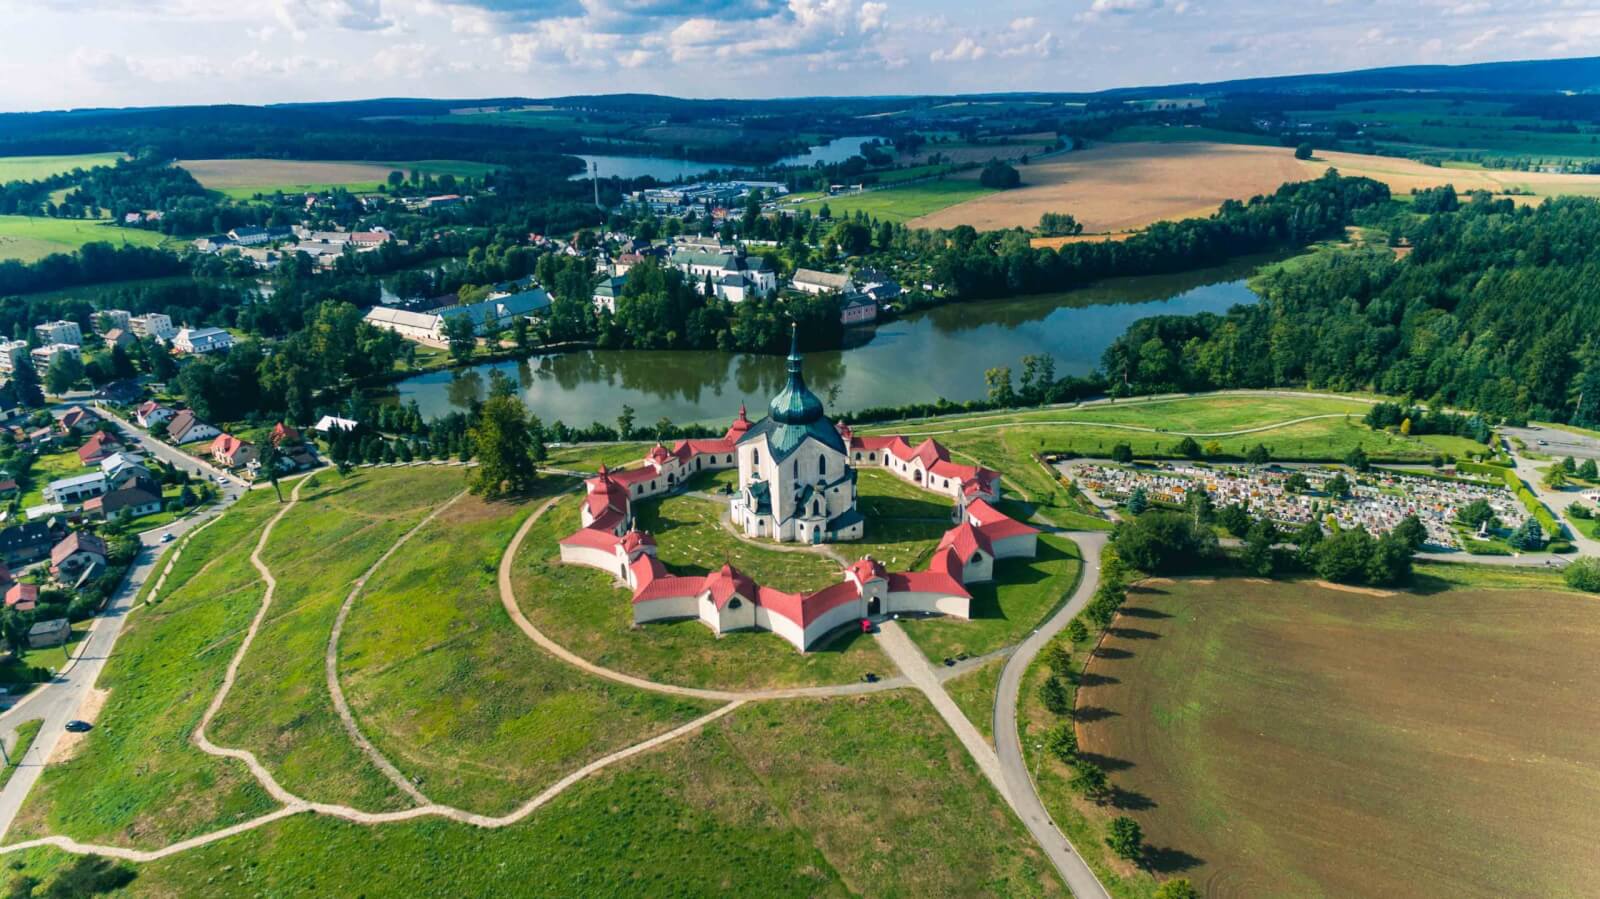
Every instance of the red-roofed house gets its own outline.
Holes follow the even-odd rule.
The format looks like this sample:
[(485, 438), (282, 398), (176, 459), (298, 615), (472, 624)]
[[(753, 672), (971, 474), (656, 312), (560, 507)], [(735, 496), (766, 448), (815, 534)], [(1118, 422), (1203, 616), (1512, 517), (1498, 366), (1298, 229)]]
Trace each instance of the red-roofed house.
[(299, 430), (280, 421), (273, 428), (269, 439), (274, 447), (280, 447), (286, 444), (295, 445), (302, 442), (302, 436)]
[(89, 438), (77, 451), (80, 461), (85, 465), (94, 465), (122, 449), (120, 439), (104, 430), (94, 432)]
[(243, 467), (258, 459), (258, 453), (254, 445), (229, 434), (223, 433), (214, 438), (210, 446), (210, 454), (214, 461), (225, 467), (232, 468)]
[(966, 519), (991, 543), (995, 559), (1018, 558), (1031, 558), (1036, 555), (1038, 530), (1003, 514), (996, 509), (985, 499), (980, 498), (970, 501), (965, 508)]
[(20, 612), (32, 611), (37, 605), (40, 588), (33, 584), (18, 583), (13, 585), (5, 592), (5, 607), (13, 608)]
[(105, 566), (107, 559), (107, 548), (103, 540), (95, 535), (75, 530), (54, 546), (51, 552), (51, 572), (58, 579), (75, 576), (91, 565)]

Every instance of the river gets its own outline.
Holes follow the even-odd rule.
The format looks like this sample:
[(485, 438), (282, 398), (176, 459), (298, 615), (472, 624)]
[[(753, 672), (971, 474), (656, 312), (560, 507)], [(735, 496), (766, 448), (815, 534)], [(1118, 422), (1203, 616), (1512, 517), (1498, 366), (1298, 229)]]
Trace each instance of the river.
[[(834, 412), (926, 401), (978, 399), (987, 392), (983, 374), (990, 367), (1010, 366), (1019, 377), (1021, 356), (1046, 352), (1055, 358), (1057, 375), (1089, 373), (1096, 367), (1105, 348), (1135, 320), (1153, 315), (1219, 312), (1258, 300), (1245, 281), (1269, 256), (1178, 275), (1112, 279), (1095, 286), (1065, 293), (943, 306), (850, 334), (852, 345), (840, 350), (807, 354), (805, 368), (808, 383)], [(641, 426), (665, 417), (679, 423), (725, 421), (745, 402), (757, 417), (785, 377), (782, 357), (740, 353), (590, 350), (418, 375), (395, 385), (400, 402), (416, 401), (425, 419), (457, 410), (484, 396), (491, 367), (500, 369), (520, 385), (529, 408), (545, 422), (560, 420), (572, 425), (614, 421), (624, 404), (632, 407)]]

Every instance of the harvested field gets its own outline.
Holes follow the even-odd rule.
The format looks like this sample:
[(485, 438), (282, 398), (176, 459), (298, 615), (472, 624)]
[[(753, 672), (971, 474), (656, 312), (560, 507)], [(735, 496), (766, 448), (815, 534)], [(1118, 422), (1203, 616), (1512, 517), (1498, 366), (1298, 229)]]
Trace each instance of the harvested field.
[(1397, 196), (1415, 189), (1453, 184), (1458, 191), (1489, 190), (1501, 195), (1512, 188), (1531, 190), (1534, 196), (1518, 197), (1519, 202), (1535, 202), (1543, 196), (1568, 195), (1600, 196), (1600, 175), (1566, 175), (1500, 170), (1431, 167), (1409, 159), (1320, 151), (1310, 161), (1295, 160), (1291, 148), (1194, 142), (1108, 144), (1021, 167), (1024, 187), (969, 200), (908, 221), (911, 227), (949, 228), (965, 223), (981, 230), (1035, 226), (1044, 212), (1072, 213), (1088, 233), (1077, 240), (1103, 240), (1105, 233), (1141, 228), (1158, 221), (1210, 215), (1225, 199), (1242, 199), (1276, 190), (1282, 183), (1316, 178), (1331, 166), (1348, 175), (1361, 175), (1385, 182)]
[(1377, 597), (1296, 584), (1223, 580), (1147, 585), (1133, 593), (1090, 666), (1078, 694), (1079, 734), (1084, 750), (1111, 774), (1117, 811), (1141, 822), (1155, 871), (1191, 877), (1207, 897), (1273, 895), (1326, 896), (1575, 896), (1600, 894), (1593, 810), (1600, 798), (1600, 710), (1591, 689), (1600, 674), (1600, 601), (1579, 594), (1525, 590), (1451, 590)]
[(1072, 213), (1088, 232), (1110, 232), (1144, 227), (1156, 221), (1210, 215), (1223, 200), (1270, 192), (1283, 183), (1316, 175), (1294, 159), (1291, 149), (1198, 143), (1134, 143), (1109, 145), (1072, 153), (1020, 168), (1025, 186), (975, 199), (911, 220), (910, 226), (944, 228), (966, 224), (982, 230), (1016, 227), (1035, 227), (1044, 212)]

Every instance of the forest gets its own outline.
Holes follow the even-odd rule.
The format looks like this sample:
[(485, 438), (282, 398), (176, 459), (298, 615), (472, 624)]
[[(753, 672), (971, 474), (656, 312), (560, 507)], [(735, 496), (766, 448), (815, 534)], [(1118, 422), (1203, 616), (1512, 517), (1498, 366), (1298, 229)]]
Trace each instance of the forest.
[(1424, 216), (1398, 211), (1386, 222), (1392, 241), (1413, 247), (1403, 259), (1387, 248), (1313, 254), (1298, 265), (1278, 268), (1256, 279), (1260, 304), (1236, 307), (1225, 315), (1165, 316), (1139, 320), (1103, 354), (1103, 367), (1116, 393), (1140, 393), (1296, 385), (1332, 390), (1373, 390), (1517, 421), (1531, 419), (1563, 421), (1590, 427), (1600, 424), (1600, 322), (1600, 252), (1592, 238), (1600, 227), (1600, 202), (1582, 198), (1560, 199), (1529, 208), (1479, 195), (1451, 210)]

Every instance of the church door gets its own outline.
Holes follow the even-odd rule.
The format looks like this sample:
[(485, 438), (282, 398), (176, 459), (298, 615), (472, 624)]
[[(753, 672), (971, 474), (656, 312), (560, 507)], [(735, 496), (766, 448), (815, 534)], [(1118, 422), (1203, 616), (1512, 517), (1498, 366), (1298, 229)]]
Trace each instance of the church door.
[(877, 616), (881, 614), (881, 603), (880, 599), (876, 597), (871, 597), (867, 603), (867, 616), (872, 617)]

